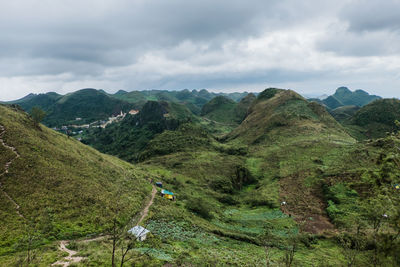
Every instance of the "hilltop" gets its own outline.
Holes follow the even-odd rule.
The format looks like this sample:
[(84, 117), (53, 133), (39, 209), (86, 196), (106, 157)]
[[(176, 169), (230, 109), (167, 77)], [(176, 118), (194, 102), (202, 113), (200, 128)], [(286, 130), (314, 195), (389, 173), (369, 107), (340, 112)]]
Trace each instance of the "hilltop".
[(222, 123), (230, 124), (237, 123), (236, 115), (234, 111), (238, 103), (230, 99), (223, 96), (217, 96), (211, 100), (203, 106), (201, 112), (201, 116), (205, 117), (208, 119)]
[(345, 105), (350, 105), (363, 106), (373, 101), (382, 98), (380, 97), (375, 95), (371, 95), (364, 91), (359, 89), (353, 92), (346, 87), (339, 87), (333, 96), (338, 100)]
[(106, 118), (114, 114), (119, 114), (121, 111), (126, 112), (135, 106), (123, 101), (112, 98), (105, 93), (94, 89), (83, 89), (64, 96), (47, 109), (47, 115), (44, 120), (44, 124), (51, 126), (59, 126), (75, 122), (76, 117), (82, 118), (81, 123), (87, 123)]
[[(52, 240), (73, 238), (106, 232), (111, 228), (113, 217), (123, 221), (136, 215), (142, 207), (144, 199), (149, 195), (151, 186), (145, 180), (145, 174), (126, 162), (111, 156), (105, 155), (73, 139), (49, 129), (42, 125), (36, 125), (26, 113), (18, 109), (0, 105), (0, 125), (6, 130), (0, 134), (3, 144), (0, 148), (1, 157), (1, 169), (0, 212), (1, 216), (0, 256), (26, 249), (28, 245), (28, 237), (34, 236), (33, 247), (48, 243)], [(15, 149), (18, 157), (8, 148), (4, 144)], [(8, 169), (4, 174), (5, 165)]]
[(382, 98), (375, 95), (371, 95), (364, 91), (359, 89), (354, 91), (354, 92), (350, 90), (346, 87), (338, 87), (334, 94), (325, 98), (321, 99), (315, 98), (309, 99), (310, 101), (314, 101), (321, 104), (326, 106), (329, 109), (335, 109), (342, 106), (356, 106), (361, 107), (373, 101)]
[(373, 102), (363, 107), (356, 112), (355, 112), (353, 116), (344, 121), (344, 125), (354, 131), (361, 139), (370, 138), (379, 138), (384, 137), (388, 134), (400, 129), (395, 123), (396, 120), (400, 120), (400, 100), (396, 99), (381, 99)]
[[(316, 133), (338, 135), (348, 139), (345, 132), (341, 127), (323, 107), (316, 103), (308, 101), (294, 91), (271, 88), (261, 92), (249, 109), (246, 119), (242, 122), (240, 126), (233, 130), (227, 137), (228, 140), (237, 139), (249, 144), (254, 144), (275, 139), (275, 135), (280, 138), (284, 136), (302, 135), (307, 136), (308, 133)], [(279, 129), (279, 135), (276, 133)]]
[(229, 125), (236, 125), (240, 124), (247, 114), (249, 108), (253, 102), (256, 98), (256, 96), (250, 93), (241, 99), (238, 103), (224, 96), (218, 96), (212, 99), (202, 107), (201, 116), (209, 120)]
[(56, 102), (63, 96), (54, 92), (47, 92), (49, 93), (41, 94), (30, 94), (20, 99), (13, 101), (7, 102), (10, 104), (17, 104), (23, 108), (26, 112), (30, 112), (32, 108), (32, 107), (37, 106), (46, 111), (48, 111), (50, 107), (56, 103)]

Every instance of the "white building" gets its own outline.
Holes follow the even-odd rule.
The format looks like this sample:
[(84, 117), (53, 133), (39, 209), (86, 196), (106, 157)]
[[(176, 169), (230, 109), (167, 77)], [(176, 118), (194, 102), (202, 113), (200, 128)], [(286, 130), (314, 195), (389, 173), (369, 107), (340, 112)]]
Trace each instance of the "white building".
[(127, 231), (136, 237), (138, 241), (144, 241), (146, 239), (147, 235), (150, 231), (141, 226), (136, 226)]

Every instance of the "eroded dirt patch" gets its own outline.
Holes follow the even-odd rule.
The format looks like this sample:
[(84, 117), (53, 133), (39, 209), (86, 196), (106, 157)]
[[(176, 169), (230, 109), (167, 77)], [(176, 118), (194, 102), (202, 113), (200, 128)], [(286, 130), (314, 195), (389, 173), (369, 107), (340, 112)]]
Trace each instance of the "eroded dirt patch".
[(283, 178), (279, 181), (280, 187), (280, 196), (281, 202), (286, 202), (286, 204), (281, 206), (282, 211), (290, 216), (292, 216), (297, 223), (299, 223), (301, 230), (307, 232), (315, 234), (320, 234), (324, 232), (334, 230), (334, 225), (330, 222), (325, 210), (327, 205), (323, 199), (323, 197), (321, 185), (314, 185), (309, 187), (305, 185), (305, 178), (307, 177), (307, 173), (302, 173)]

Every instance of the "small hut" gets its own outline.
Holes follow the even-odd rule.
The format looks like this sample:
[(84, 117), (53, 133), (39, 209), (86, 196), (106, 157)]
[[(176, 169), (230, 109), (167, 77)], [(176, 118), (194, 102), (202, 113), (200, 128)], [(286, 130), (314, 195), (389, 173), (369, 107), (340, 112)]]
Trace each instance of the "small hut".
[(175, 196), (174, 193), (164, 189), (162, 189), (161, 192), (161, 196), (167, 199), (171, 200), (175, 200)]
[(135, 236), (138, 241), (144, 241), (146, 239), (147, 235), (150, 231), (141, 226), (136, 226), (127, 231), (130, 233)]
[(162, 182), (156, 182), (155, 185), (160, 188), (162, 188), (163, 187)]

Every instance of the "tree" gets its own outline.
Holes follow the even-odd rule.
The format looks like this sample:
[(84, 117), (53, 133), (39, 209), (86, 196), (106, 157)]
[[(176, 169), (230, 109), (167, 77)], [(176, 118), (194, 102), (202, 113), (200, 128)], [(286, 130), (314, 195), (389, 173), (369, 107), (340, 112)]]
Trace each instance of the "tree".
[(399, 120), (395, 120), (395, 127), (397, 131), (397, 133), (400, 133), (400, 121)]
[(285, 247), (285, 252), (284, 256), (283, 261), (286, 267), (291, 267), (294, 259), (295, 253), (297, 249), (297, 244), (295, 240), (292, 240), (289, 245)]
[(392, 203), (388, 196), (380, 194), (374, 198), (369, 200), (366, 206), (365, 215), (364, 213), (365, 218), (370, 224), (372, 226), (372, 230), (374, 247), (373, 262), (372, 262), (374, 266), (378, 266), (379, 262), (378, 253), (378, 247), (379, 243), (378, 242), (379, 232), (384, 224), (388, 223), (388, 218), (392, 218), (391, 217), (393, 213), (393, 208)]
[(122, 189), (119, 189), (116, 194), (114, 200), (110, 200), (109, 204), (107, 206), (104, 210), (105, 216), (111, 219), (111, 222), (108, 234), (110, 238), (108, 239), (112, 242), (111, 261), (111, 267), (117, 267), (117, 250), (119, 246), (121, 249), (121, 262), (120, 266), (123, 266), (125, 262), (126, 262), (132, 258), (127, 259), (126, 257), (129, 251), (131, 251), (135, 244), (136, 239), (132, 239), (127, 232), (130, 227), (135, 224), (137, 215), (132, 220), (125, 214), (124, 209), (126, 205), (122, 199), (118, 199), (117, 196), (123, 195)]
[(276, 237), (273, 234), (271, 230), (272, 226), (268, 224), (264, 227), (264, 231), (259, 237), (261, 244), (264, 248), (265, 254), (265, 259), (266, 265), (267, 267), (271, 266), (272, 261), (271, 260), (272, 257), (271, 256), (272, 248), (274, 245), (276, 241)]
[(298, 247), (298, 243), (300, 242), (299, 237), (297, 233), (290, 233), (284, 245), (284, 255), (281, 259), (285, 267), (291, 267), (293, 263), (295, 255), (296, 252)]
[(361, 232), (362, 224), (360, 223), (357, 228), (356, 233), (353, 234), (349, 232), (350, 233), (344, 233), (340, 236), (339, 237), (339, 241), (342, 247), (343, 255), (345, 257), (347, 264), (348, 267), (351, 267), (356, 265), (356, 261), (359, 254), (362, 249), (364, 248), (365, 244), (365, 240), (363, 236), (363, 233)]
[(36, 106), (34, 107), (33, 107), (30, 114), (36, 126), (38, 126), (41, 121), (43, 120), (46, 115), (46, 113), (40, 108)]

